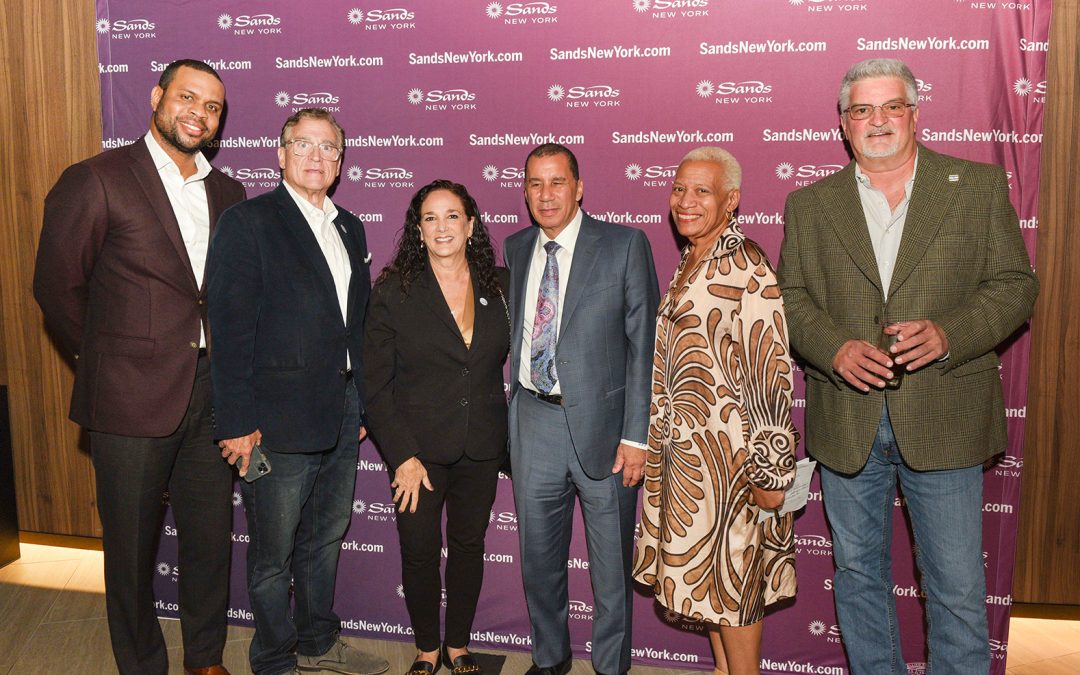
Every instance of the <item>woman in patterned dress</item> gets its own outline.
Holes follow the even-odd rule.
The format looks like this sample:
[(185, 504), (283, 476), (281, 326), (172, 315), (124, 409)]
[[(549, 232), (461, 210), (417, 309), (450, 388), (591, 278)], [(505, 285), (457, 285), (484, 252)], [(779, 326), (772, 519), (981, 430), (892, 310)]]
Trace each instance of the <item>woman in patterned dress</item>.
[(650, 426), (640, 536), (634, 562), (635, 579), (650, 586), (663, 607), (707, 624), (717, 672), (759, 673), (762, 622), (766, 605), (794, 596), (796, 587), (791, 513), (757, 524), (758, 509), (782, 506), (784, 489), (794, 479), (797, 436), (790, 417), (792, 374), (781, 294), (771, 266), (760, 246), (746, 238), (733, 216), (740, 199), (741, 168), (733, 156), (718, 147), (690, 151), (678, 168), (669, 202), (676, 229), (689, 241), (669, 289), (658, 310)]

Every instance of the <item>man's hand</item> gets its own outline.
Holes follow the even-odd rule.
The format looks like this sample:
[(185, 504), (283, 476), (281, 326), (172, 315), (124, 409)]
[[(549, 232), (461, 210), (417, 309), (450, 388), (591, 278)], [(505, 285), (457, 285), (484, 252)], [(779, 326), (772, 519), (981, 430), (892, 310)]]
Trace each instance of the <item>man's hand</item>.
[(893, 360), (876, 347), (868, 342), (860, 340), (849, 340), (841, 346), (833, 360), (832, 367), (848, 384), (865, 393), (869, 391), (871, 386), (881, 389), (885, 387), (885, 379), (891, 379), (893, 374), (890, 369), (893, 365)]
[(928, 319), (898, 322), (886, 327), (882, 332), (898, 335), (897, 342), (891, 349), (897, 364), (906, 364), (906, 370), (912, 372), (938, 359), (949, 351), (949, 341), (940, 326)]
[(433, 491), (426, 469), (420, 460), (414, 456), (402, 463), (394, 473), (394, 480), (391, 485), (394, 490), (393, 501), (398, 504), (398, 512), (404, 512), (407, 508), (410, 513), (415, 513), (418, 502), (420, 485), (422, 485), (429, 491)]
[(623, 472), (623, 486), (628, 487), (637, 485), (643, 478), (646, 455), (644, 450), (621, 442), (618, 447), (615, 462), (612, 468), (612, 474)]
[(778, 509), (784, 504), (784, 490), (777, 490), (767, 491), (750, 484), (752, 498), (752, 502), (760, 508), (773, 510)]
[(251, 452), (253, 446), (261, 443), (261, 432), (257, 429), (252, 433), (241, 437), (221, 440), (218, 444), (222, 451), (221, 456), (226, 459), (229, 464), (235, 465), (239, 459), (243, 459), (239, 473), (241, 477), (245, 476), (249, 467), (249, 460)]

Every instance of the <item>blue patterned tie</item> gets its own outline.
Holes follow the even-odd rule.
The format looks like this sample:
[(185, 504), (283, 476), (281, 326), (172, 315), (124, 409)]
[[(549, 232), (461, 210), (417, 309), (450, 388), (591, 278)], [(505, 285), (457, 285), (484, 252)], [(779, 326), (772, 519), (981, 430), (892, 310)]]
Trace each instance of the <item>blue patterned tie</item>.
[(539, 289), (531, 339), (531, 380), (539, 392), (547, 394), (551, 391), (557, 379), (555, 363), (555, 353), (557, 338), (557, 325), (559, 290), (559, 274), (556, 253), (560, 247), (556, 242), (550, 241), (544, 245), (547, 258)]

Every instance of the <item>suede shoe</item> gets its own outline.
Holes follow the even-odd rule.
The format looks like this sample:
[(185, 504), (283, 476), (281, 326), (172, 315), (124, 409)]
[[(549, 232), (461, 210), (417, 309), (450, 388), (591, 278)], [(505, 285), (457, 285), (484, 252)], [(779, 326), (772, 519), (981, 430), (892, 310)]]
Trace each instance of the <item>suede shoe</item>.
[(339, 673), (346, 675), (378, 675), (389, 670), (389, 662), (382, 657), (352, 648), (339, 635), (333, 644), (324, 654), (317, 656), (297, 655), (297, 671), (318, 671), (322, 670)]

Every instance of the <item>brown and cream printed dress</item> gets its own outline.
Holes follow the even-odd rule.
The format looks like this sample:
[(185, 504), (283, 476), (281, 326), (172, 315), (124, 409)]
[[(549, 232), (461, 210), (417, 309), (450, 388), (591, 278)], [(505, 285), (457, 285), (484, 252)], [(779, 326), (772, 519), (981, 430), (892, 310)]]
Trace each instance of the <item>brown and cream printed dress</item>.
[(782, 301), (774, 273), (763, 251), (732, 221), (680, 288), (674, 288), (687, 261), (688, 247), (658, 312), (649, 436), (640, 535), (634, 560), (634, 578), (651, 586), (662, 605), (684, 616), (721, 625), (744, 626), (762, 620), (766, 605), (795, 595), (796, 585), (792, 514), (757, 524), (758, 507), (751, 505), (750, 483), (768, 491), (783, 488), (794, 478), (796, 435), (790, 416), (792, 376)]

